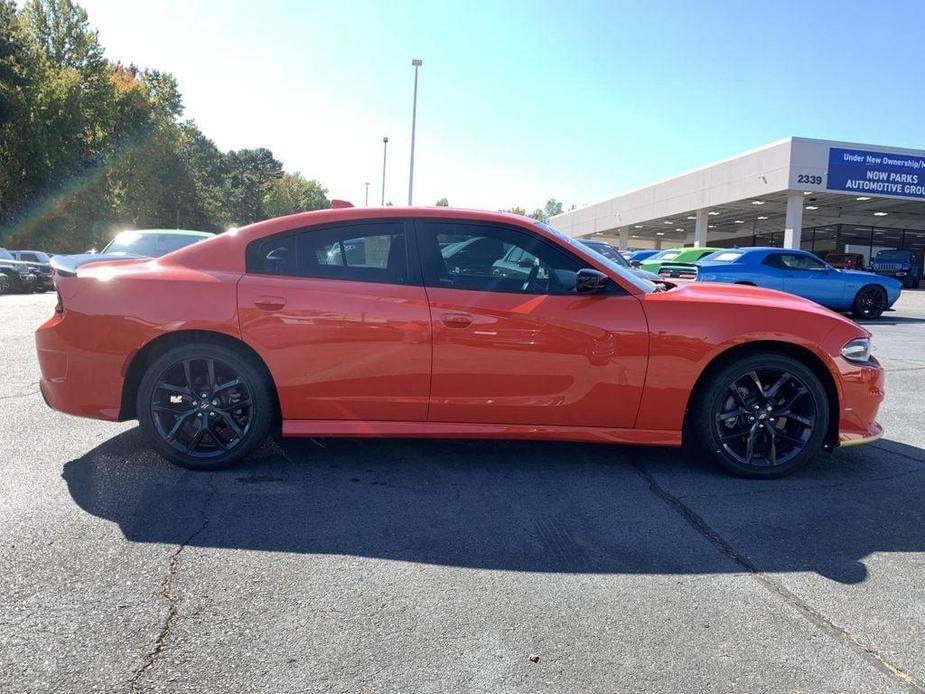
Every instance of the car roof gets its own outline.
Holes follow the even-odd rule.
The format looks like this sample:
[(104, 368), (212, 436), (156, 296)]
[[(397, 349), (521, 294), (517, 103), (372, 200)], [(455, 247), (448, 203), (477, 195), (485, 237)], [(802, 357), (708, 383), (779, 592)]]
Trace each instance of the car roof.
[(681, 253), (698, 252), (696, 251), (704, 252), (702, 251), (715, 252), (725, 249), (710, 247), (688, 246), (678, 247), (662, 249), (658, 253), (676, 251)]
[(197, 230), (175, 229), (142, 229), (136, 230), (127, 228), (126, 232), (142, 235), (152, 235), (156, 234), (161, 235), (195, 236), (204, 238), (214, 236), (215, 233)]
[[(244, 227), (234, 228), (205, 240), (171, 252), (158, 261), (163, 266), (187, 266), (202, 271), (244, 272), (245, 253), (240, 252), (251, 242), (279, 233), (301, 230), (309, 231), (327, 224), (395, 219), (436, 220), (456, 220), (474, 223), (501, 223), (527, 229), (560, 245), (572, 245), (578, 254), (593, 253), (574, 238), (546, 224), (526, 216), (493, 211), (438, 207), (387, 207), (378, 208), (346, 207), (304, 212), (264, 220)], [(639, 293), (643, 290), (628, 278), (624, 287), (631, 293)], [(599, 261), (590, 255), (585, 259), (593, 269)]]
[(803, 249), (793, 249), (777, 247), (763, 246), (750, 246), (748, 247), (738, 247), (722, 248), (716, 249), (716, 251), (749, 253), (775, 251), (780, 252), (805, 253), (812, 254), (811, 252)]

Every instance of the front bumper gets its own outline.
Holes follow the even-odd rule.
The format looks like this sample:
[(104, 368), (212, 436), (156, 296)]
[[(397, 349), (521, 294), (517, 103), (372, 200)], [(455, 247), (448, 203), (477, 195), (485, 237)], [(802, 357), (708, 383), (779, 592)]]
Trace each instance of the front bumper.
[(876, 421), (870, 428), (868, 434), (864, 436), (852, 434), (841, 434), (839, 445), (845, 447), (857, 446), (875, 442), (883, 437), (884, 433), (883, 428)]
[(883, 430), (877, 421), (877, 415), (884, 396), (884, 371), (875, 357), (865, 364), (858, 364), (839, 357), (836, 361), (839, 370), (842, 389), (838, 425), (838, 446), (853, 446), (875, 441), (883, 436)]

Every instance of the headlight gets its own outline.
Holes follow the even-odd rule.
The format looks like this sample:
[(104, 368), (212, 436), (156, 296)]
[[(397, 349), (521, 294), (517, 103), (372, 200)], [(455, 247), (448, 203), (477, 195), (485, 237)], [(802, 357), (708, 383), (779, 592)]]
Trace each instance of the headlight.
[(847, 360), (855, 362), (865, 362), (869, 361), (871, 354), (871, 347), (870, 338), (859, 338), (849, 341), (841, 350), (841, 355)]

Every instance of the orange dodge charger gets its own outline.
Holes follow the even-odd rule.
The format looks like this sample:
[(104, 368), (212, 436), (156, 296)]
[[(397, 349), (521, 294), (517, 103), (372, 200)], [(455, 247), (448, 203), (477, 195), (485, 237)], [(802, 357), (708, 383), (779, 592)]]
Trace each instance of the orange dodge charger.
[(875, 440), (882, 432), (875, 419), (883, 394), (883, 371), (870, 352), (869, 333), (851, 321), (807, 300), (775, 291), (732, 285), (650, 283), (552, 228), (521, 216), (440, 208), (340, 208), (273, 219), (219, 235), (158, 258), (95, 262), (76, 267), (56, 258), (58, 301), (55, 313), (36, 333), (42, 392), (50, 407), (70, 414), (116, 421), (137, 418), (154, 449), (178, 465), (212, 470), (241, 460), (278, 426), (283, 436), (521, 438), (673, 446), (689, 440), (731, 472), (750, 477), (777, 477), (801, 468), (820, 450)]

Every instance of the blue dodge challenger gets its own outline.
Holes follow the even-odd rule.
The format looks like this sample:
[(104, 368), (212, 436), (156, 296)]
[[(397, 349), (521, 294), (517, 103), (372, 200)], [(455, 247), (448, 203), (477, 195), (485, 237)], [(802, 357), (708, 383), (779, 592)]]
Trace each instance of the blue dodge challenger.
[(855, 318), (877, 318), (899, 298), (902, 284), (895, 279), (861, 271), (835, 269), (808, 251), (765, 247), (747, 248), (734, 248), (713, 253), (696, 262), (698, 270), (697, 281), (734, 283), (780, 290), (806, 298), (834, 310), (842, 312), (851, 311)]

